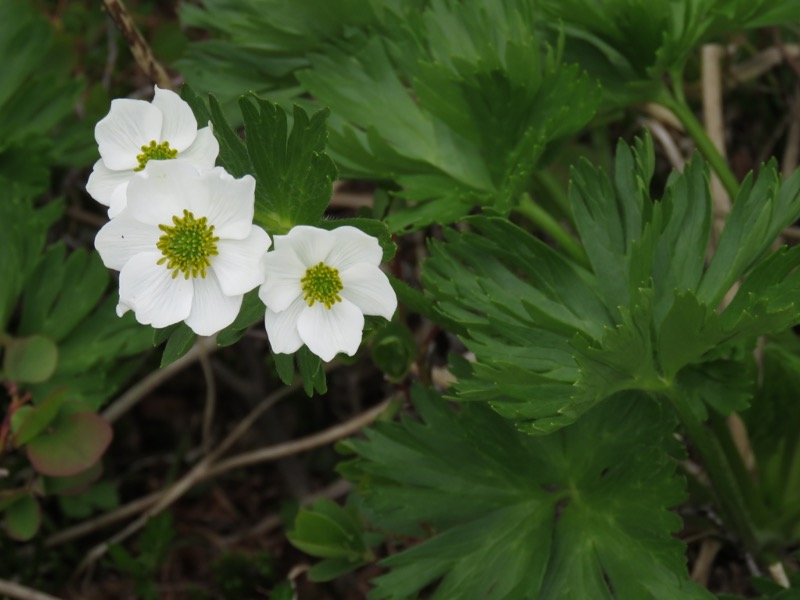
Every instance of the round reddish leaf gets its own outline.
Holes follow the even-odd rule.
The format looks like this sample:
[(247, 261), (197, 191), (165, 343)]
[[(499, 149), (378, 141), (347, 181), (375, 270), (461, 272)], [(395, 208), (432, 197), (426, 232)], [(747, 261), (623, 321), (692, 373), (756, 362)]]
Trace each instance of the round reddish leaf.
[(66, 477), (78, 474), (94, 465), (110, 444), (113, 434), (110, 425), (95, 413), (74, 413), (58, 421), (52, 431), (38, 436), (27, 444), (27, 455), (32, 465), (40, 474), (58, 477)]

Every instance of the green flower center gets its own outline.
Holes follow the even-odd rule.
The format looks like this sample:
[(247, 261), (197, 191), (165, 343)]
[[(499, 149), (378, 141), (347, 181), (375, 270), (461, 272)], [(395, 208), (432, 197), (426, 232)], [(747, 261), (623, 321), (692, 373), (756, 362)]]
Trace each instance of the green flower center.
[(325, 305), (325, 309), (330, 309), (333, 305), (342, 300), (338, 293), (343, 289), (343, 285), (337, 269), (328, 266), (321, 262), (320, 263), (307, 269), (305, 275), (301, 280), (303, 296), (309, 307), (313, 306), (315, 302), (319, 302)]
[(158, 160), (163, 160), (174, 159), (178, 153), (177, 149), (172, 149), (167, 141), (159, 143), (153, 140), (147, 145), (141, 146), (142, 154), (137, 155), (138, 165), (133, 171), (140, 171), (144, 169), (148, 161), (153, 159)]
[(183, 210), (183, 217), (173, 216), (172, 221), (174, 225), (159, 225), (159, 229), (165, 233), (159, 239), (157, 247), (164, 256), (156, 263), (160, 265), (166, 263), (167, 270), (173, 270), (172, 277), (176, 278), (179, 272), (183, 273), (185, 279), (199, 277), (206, 278), (206, 271), (210, 266), (210, 257), (218, 254), (216, 243), (220, 238), (213, 235), (214, 225), (208, 225), (206, 216), (198, 219), (188, 210)]

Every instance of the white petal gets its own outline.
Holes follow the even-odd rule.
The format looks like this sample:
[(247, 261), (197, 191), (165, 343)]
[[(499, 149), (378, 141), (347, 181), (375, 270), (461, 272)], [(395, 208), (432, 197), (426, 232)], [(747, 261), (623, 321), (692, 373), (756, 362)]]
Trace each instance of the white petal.
[(155, 86), (155, 92), (152, 105), (161, 111), (163, 118), (159, 141), (167, 141), (172, 149), (176, 149), (180, 152), (188, 148), (195, 140), (197, 133), (197, 122), (189, 105), (174, 92)]
[(108, 212), (108, 216), (112, 219), (119, 215), (127, 206), (127, 190), (130, 179), (129, 180), (115, 189), (111, 197), (111, 200)]
[(366, 315), (378, 315), (390, 321), (397, 307), (397, 297), (387, 277), (377, 266), (361, 263), (354, 266), (345, 271), (340, 272), (343, 288), (340, 295), (353, 303)]
[(343, 272), (358, 263), (367, 263), (376, 266), (380, 264), (383, 252), (376, 238), (368, 235), (360, 230), (350, 226), (342, 226), (330, 232), (334, 240), (334, 245), (325, 263)]
[(267, 309), (265, 316), (265, 327), (273, 353), (279, 353), (290, 354), (296, 352), (303, 344), (298, 332), (297, 322), (300, 316), (307, 307), (302, 298), (298, 298), (290, 307), (280, 313)]
[(211, 258), (211, 268), (216, 274), (221, 288), (225, 294), (232, 295), (243, 294), (262, 284), (264, 280), (264, 267), (262, 263), (271, 242), (266, 232), (258, 226), (251, 225), (251, 231), (249, 236), (242, 240), (220, 239), (217, 243), (218, 255)]
[(305, 274), (307, 267), (301, 263), (294, 252), (284, 248), (283, 251), (268, 252), (264, 260), (265, 280), (259, 291), (259, 296), (266, 306), (273, 311), (280, 312), (287, 309), (302, 293), (301, 280)]
[(138, 322), (158, 328), (162, 328), (184, 320), (189, 316), (192, 306), (193, 282), (180, 276), (173, 279), (170, 271), (163, 265), (158, 265), (157, 261), (161, 258), (161, 254), (157, 252), (139, 254), (130, 259), (120, 271), (120, 306), (132, 309)]
[(331, 232), (315, 227), (301, 225), (293, 227), (286, 236), (274, 236), (275, 251), (284, 248), (289, 248), (294, 251), (297, 256), (306, 267), (310, 267), (325, 261), (333, 246), (335, 240)]
[(223, 329), (232, 323), (238, 315), (243, 299), (242, 295), (229, 296), (224, 294), (213, 271), (209, 271), (205, 278), (199, 277), (193, 279), (194, 291), (190, 314), (185, 320), (186, 324), (198, 335), (209, 336)]
[(197, 196), (191, 199), (191, 209), (197, 217), (206, 216), (210, 224), (215, 226), (215, 234), (221, 238), (242, 239), (250, 235), (254, 214), (254, 205), (255, 179), (249, 174), (240, 179), (235, 179), (222, 168), (218, 167), (202, 175), (202, 179), (206, 192), (203, 196)]
[(202, 172), (208, 171), (214, 167), (219, 153), (219, 144), (210, 127), (205, 127), (197, 131), (197, 135), (193, 143), (185, 150), (179, 153), (175, 160), (183, 160), (190, 163)]
[(347, 300), (342, 300), (328, 309), (321, 303), (317, 303), (303, 311), (298, 320), (297, 327), (300, 337), (312, 352), (326, 362), (332, 360), (338, 352), (343, 352), (349, 356), (355, 355), (361, 342), (364, 323), (364, 317), (360, 310), (353, 304)]
[[(197, 170), (188, 163), (172, 160), (166, 161), (149, 161), (145, 169), (130, 181), (127, 192), (127, 206), (134, 218), (153, 225), (172, 224), (172, 216), (182, 216), (184, 209), (192, 210), (192, 205), (198, 200), (201, 204), (208, 193)], [(193, 213), (198, 219), (205, 215)]]
[(156, 245), (161, 233), (156, 227), (142, 223), (132, 218), (127, 212), (123, 212), (121, 215), (107, 223), (100, 229), (95, 238), (95, 247), (100, 255), (106, 267), (117, 270), (122, 270), (126, 263), (137, 254), (158, 252)]
[(99, 151), (105, 165), (112, 170), (132, 169), (138, 166), (137, 155), (141, 153), (141, 147), (159, 138), (162, 124), (162, 113), (148, 102), (140, 100), (116, 99), (112, 101), (109, 114), (98, 122), (95, 128), (95, 137), (99, 147)]
[(119, 186), (126, 186), (128, 181), (134, 174), (133, 169), (115, 171), (107, 168), (103, 162), (103, 159), (99, 159), (95, 164), (87, 182), (86, 187), (87, 192), (97, 201), (107, 206), (111, 205), (112, 195)]

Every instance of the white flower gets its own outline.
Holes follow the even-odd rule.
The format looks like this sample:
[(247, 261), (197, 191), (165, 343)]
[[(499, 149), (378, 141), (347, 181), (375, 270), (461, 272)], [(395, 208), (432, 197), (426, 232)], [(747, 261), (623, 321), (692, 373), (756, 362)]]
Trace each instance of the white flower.
[(87, 191), (95, 200), (109, 207), (109, 216), (114, 217), (124, 209), (126, 201), (126, 189), (133, 176), (143, 170), (149, 162), (172, 159), (188, 162), (201, 171), (213, 169), (220, 148), (210, 126), (199, 129), (190, 106), (172, 91), (160, 89), (157, 85), (152, 103), (143, 100), (117, 99), (112, 101), (109, 114), (96, 124), (95, 135), (101, 157), (95, 164), (86, 186)]
[(132, 180), (128, 187), (126, 208), (97, 233), (95, 245), (105, 265), (120, 272), (120, 298), (116, 313), (120, 315), (133, 309), (138, 322), (160, 328), (183, 321), (199, 335), (210, 335), (231, 324), (239, 312), (243, 295), (263, 282), (263, 260), (271, 241), (266, 232), (253, 224), (255, 180), (249, 175), (237, 180), (219, 167), (201, 174), (189, 164), (176, 161), (158, 161)]
[(324, 361), (331, 361), (339, 351), (351, 356), (357, 351), (361, 341), (365, 315), (378, 315), (390, 320), (397, 306), (397, 298), (386, 276), (379, 267), (383, 253), (376, 239), (353, 227), (345, 226), (330, 231), (308, 226), (296, 226), (286, 236), (275, 236), (275, 249), (267, 254), (265, 261), (266, 271), (265, 281), (259, 290), (259, 296), (266, 306), (265, 326), (273, 351), (277, 353), (294, 353), (304, 344)]

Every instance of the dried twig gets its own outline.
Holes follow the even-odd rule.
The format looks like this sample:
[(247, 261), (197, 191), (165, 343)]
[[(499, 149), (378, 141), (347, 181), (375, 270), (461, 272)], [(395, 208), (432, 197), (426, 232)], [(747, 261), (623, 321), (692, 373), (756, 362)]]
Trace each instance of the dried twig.
[(22, 600), (60, 600), (59, 598), (21, 585), (16, 583), (4, 580), (0, 580), (0, 595), (6, 596)]
[(135, 60), (144, 73), (155, 83), (162, 88), (171, 88), (171, 82), (166, 70), (156, 59), (146, 41), (136, 26), (132, 18), (121, 0), (103, 0), (106, 10), (128, 43)]
[(101, 415), (107, 422), (112, 423), (117, 420), (146, 396), (176, 373), (200, 359), (201, 353), (209, 354), (218, 348), (215, 337), (208, 337), (199, 339), (194, 347), (181, 358), (161, 369), (155, 371), (143, 380), (129, 389), (103, 411)]
[(202, 429), (202, 445), (203, 451), (206, 455), (211, 451), (212, 437), (212, 425), (215, 414), (216, 400), (216, 387), (214, 374), (208, 354), (202, 346), (198, 346), (199, 350), (199, 360), (205, 381), (206, 389), (206, 399), (203, 418)]
[[(721, 63), (724, 56), (724, 50), (721, 46), (714, 44), (707, 44), (702, 47), (702, 65), (703, 117), (704, 125), (710, 139), (723, 158), (726, 158), (722, 86)], [(712, 172), (711, 181), (711, 191), (714, 210), (714, 222), (715, 238), (721, 231), (725, 217), (731, 210), (731, 201), (720, 180), (716, 174)]]
[(383, 412), (391, 400), (391, 398), (345, 422), (310, 436), (243, 454), (215, 464), (218, 459), (250, 426), (261, 413), (296, 389), (296, 385), (281, 390), (270, 396), (239, 424), (235, 430), (211, 453), (202, 460), (183, 477), (167, 489), (153, 505), (143, 515), (106, 541), (92, 548), (77, 568), (76, 573), (83, 572), (107, 552), (109, 545), (122, 542), (145, 525), (149, 519), (165, 509), (176, 501), (195, 485), (204, 480), (242, 466), (279, 459), (322, 446), (352, 434), (369, 424)]

